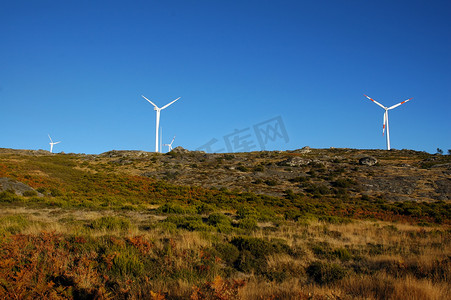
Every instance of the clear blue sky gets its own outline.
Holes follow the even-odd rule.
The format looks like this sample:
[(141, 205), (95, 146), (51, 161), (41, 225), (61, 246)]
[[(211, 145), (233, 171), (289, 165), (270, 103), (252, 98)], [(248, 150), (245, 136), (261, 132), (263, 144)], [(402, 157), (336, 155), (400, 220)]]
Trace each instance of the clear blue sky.
[(435, 153), (437, 146), (446, 152), (451, 146), (451, 0), (345, 1), (260, 0), (100, 1), (19, 1), (0, 2), (0, 147), (24, 149), (49, 149), (47, 133), (62, 143), (55, 146), (54, 152), (99, 153), (113, 149), (154, 150), (155, 128), (155, 112), (141, 94), (162, 106), (176, 98), (182, 99), (161, 112), (162, 142), (167, 143), (176, 135), (174, 145), (193, 150), (216, 138), (213, 150), (228, 149), (223, 137), (229, 137), (234, 151), (240, 148), (232, 141), (247, 142), (253, 151), (263, 148), (256, 134), (255, 125), (268, 129), (271, 119), (278, 117), (272, 125), (279, 133), (264, 141), (264, 148), (286, 150), (308, 146), (316, 148), (341, 147), (371, 149), (385, 149), (385, 140), (382, 134), (383, 110), (362, 95), (366, 94), (388, 107), (413, 96), (411, 101), (389, 112), (392, 148), (422, 150)]

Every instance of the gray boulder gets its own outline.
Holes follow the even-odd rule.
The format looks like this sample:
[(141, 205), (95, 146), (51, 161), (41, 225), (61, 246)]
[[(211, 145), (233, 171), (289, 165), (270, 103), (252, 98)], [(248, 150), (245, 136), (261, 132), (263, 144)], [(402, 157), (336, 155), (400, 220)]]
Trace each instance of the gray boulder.
[(292, 157), (277, 163), (277, 165), (282, 166), (298, 167), (310, 164), (312, 161), (311, 159), (307, 159), (299, 157)]
[(26, 192), (35, 192), (37, 196), (38, 195), (41, 196), (43, 195), (39, 193), (29, 186), (23, 183), (7, 178), (0, 178), (0, 192), (10, 190), (14, 191), (17, 195), (21, 195), (21, 196)]
[(376, 158), (368, 156), (369, 157), (364, 157), (360, 159), (359, 160), (359, 164), (362, 165), (372, 166), (376, 164), (378, 162)]

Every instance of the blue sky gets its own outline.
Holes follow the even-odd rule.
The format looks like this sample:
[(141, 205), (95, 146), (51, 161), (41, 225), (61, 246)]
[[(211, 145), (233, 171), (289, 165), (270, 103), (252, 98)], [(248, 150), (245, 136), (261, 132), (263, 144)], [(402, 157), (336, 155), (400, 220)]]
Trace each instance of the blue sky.
[[(161, 107), (176, 98), (182, 98), (161, 113), (162, 141), (167, 144), (176, 134), (174, 145), (193, 150), (215, 139), (213, 150), (228, 149), (224, 137), (230, 138), (232, 151), (253, 150), (297, 149), (306, 146), (317, 148), (341, 147), (371, 149), (385, 149), (385, 140), (382, 134), (383, 110), (362, 95), (366, 94), (388, 107), (413, 96), (412, 101), (389, 112), (392, 148), (435, 152), (436, 148), (451, 149), (451, 17), (451, 2), (447, 0), (423, 1), (360, 1), (285, 1), (248, 0), (236, 1), (195, 0), (141, 1), (1, 1), (0, 9), (0, 148), (49, 149), (47, 133), (62, 143), (55, 146), (54, 152), (99, 153), (114, 149), (125, 149), (153, 151), (155, 147), (155, 113), (142, 94)], [(254, 126), (263, 123), (268, 133), (274, 134), (261, 145)]]

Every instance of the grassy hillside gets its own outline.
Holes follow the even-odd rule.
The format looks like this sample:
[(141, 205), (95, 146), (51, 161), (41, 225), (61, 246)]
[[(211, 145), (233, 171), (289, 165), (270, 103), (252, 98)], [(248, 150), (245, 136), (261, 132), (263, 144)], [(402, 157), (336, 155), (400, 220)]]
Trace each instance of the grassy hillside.
[[(423, 152), (338, 149), (303, 149), (286, 152), (266, 152), (221, 154), (175, 151), (164, 155), (139, 151), (112, 151), (99, 155), (53, 154), (43, 151), (0, 149), (0, 184), (8, 182), (9, 189), (0, 188), (0, 297), (5, 298), (96, 298), (130, 299), (141, 298), (164, 299), (268, 299), (387, 299), (440, 299), (451, 292), (449, 275), (451, 270), (450, 233), (451, 162), (449, 155), (431, 155)], [(373, 166), (359, 164), (359, 159), (369, 156), (378, 160)], [(31, 189), (18, 188), (17, 182), (28, 185)]]

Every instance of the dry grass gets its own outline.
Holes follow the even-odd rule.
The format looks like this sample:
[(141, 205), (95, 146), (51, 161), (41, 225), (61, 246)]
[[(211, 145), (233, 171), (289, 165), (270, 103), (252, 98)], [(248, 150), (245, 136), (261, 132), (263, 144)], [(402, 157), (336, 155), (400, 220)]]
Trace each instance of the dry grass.
[(401, 300), (439, 300), (446, 299), (451, 292), (451, 288), (449, 284), (443, 283), (435, 283), (430, 280), (420, 280), (407, 275), (405, 278), (395, 278), (383, 273), (380, 273), (373, 276), (354, 276), (348, 277), (332, 286), (320, 286), (313, 284), (305, 284), (296, 279), (291, 279), (280, 283), (261, 281), (254, 278), (248, 281), (247, 285), (240, 291), (240, 296), (244, 299), (349, 299), (382, 300), (386, 299)]
[(379, 273), (373, 276), (350, 277), (342, 281), (336, 286), (346, 294), (356, 299), (395, 299), (399, 300), (410, 299), (420, 299), (437, 300), (446, 299), (447, 295), (450, 295), (451, 291), (449, 284), (443, 283), (435, 283), (430, 280), (424, 279), (417, 279), (411, 276), (406, 276), (402, 278), (395, 278), (384, 273)]
[(293, 279), (280, 283), (263, 281), (256, 278), (250, 278), (245, 287), (240, 290), (240, 297), (243, 299), (301, 299), (301, 292), (303, 288), (298, 279)]
[[(264, 274), (232, 272), (228, 280), (244, 279), (246, 283), (244, 287), (239, 288), (239, 299), (442, 299), (451, 293), (450, 283), (451, 265), (451, 248), (449, 228), (445, 226), (421, 227), (413, 225), (371, 221), (356, 221), (346, 224), (330, 224), (314, 220), (307, 222), (283, 222), (280, 226), (269, 229), (262, 228), (249, 233), (250, 237), (266, 240), (282, 240), (294, 253), (273, 253), (265, 256), (266, 270)], [(155, 224), (159, 219), (147, 213), (79, 210), (10, 208), (2, 210), (0, 220), (0, 231), (32, 235), (38, 235), (43, 231), (66, 235), (83, 235), (94, 239), (111, 236), (115, 236), (124, 239), (138, 237), (145, 241), (150, 241), (155, 253), (162, 252), (169, 244), (172, 250), (171, 269), (191, 270), (184, 253), (199, 253), (192, 256), (200, 258), (205, 249), (213, 249), (217, 241), (229, 241), (238, 235), (234, 233), (228, 234), (179, 230), (167, 230), (157, 227), (143, 228), (137, 225), (144, 223)], [(196, 287), (188, 279), (178, 278), (173, 280), (169, 279), (131, 286), (131, 300), (145, 297), (152, 291), (173, 299), (188, 299)], [(326, 264), (337, 264), (346, 271), (346, 276), (326, 283), (317, 283), (305, 272), (311, 264), (319, 261)], [(131, 220), (131, 225), (125, 229), (92, 228), (88, 225), (105, 216), (123, 218)], [(224, 263), (219, 260), (217, 265), (213, 265), (209, 274), (210, 278), (221, 274)], [(79, 286), (90, 287), (91, 273), (87, 272), (80, 275)], [(335, 254), (337, 249), (345, 253), (344, 257)], [(152, 252), (149, 257), (160, 259)]]

